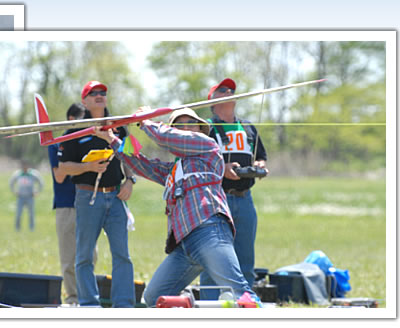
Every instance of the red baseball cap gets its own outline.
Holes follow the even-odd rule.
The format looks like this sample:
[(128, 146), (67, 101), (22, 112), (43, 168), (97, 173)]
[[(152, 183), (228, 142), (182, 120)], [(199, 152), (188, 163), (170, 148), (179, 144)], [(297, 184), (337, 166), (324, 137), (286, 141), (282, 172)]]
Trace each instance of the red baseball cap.
[(107, 91), (107, 86), (101, 83), (102, 82), (94, 81), (88, 81), (90, 82), (86, 83), (82, 90), (81, 97), (83, 99), (87, 96), (90, 91), (91, 93), (91, 90), (97, 87), (99, 87), (103, 89), (105, 91)]
[(221, 86), (225, 86), (230, 88), (234, 90), (236, 89), (236, 86), (235, 81), (229, 78), (226, 78), (218, 84), (212, 87), (211, 88), (208, 94), (208, 99), (210, 100), (212, 96), (215, 91), (216, 90)]

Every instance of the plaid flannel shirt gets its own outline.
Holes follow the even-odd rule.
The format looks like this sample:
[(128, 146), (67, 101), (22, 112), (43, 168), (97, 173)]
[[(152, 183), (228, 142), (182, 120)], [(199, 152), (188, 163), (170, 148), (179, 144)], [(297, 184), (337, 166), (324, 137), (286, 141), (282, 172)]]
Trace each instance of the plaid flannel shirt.
[[(201, 133), (180, 130), (167, 125), (146, 120), (142, 125), (142, 130), (155, 142), (162, 148), (182, 159), (183, 173), (211, 172), (216, 174), (192, 175), (183, 181), (184, 198), (173, 199), (173, 193), (169, 191), (167, 195), (168, 235), (173, 231), (176, 242), (178, 243), (193, 230), (212, 216), (219, 213), (225, 215), (231, 224), (233, 233), (235, 233), (235, 229), (224, 191), (221, 184), (222, 180), (216, 176), (222, 177), (224, 173), (224, 160), (217, 144), (213, 139)], [(111, 144), (118, 158), (123, 161), (138, 175), (165, 186), (168, 177), (175, 163), (162, 161), (158, 159), (149, 159), (141, 153), (137, 156), (130, 156), (118, 151), (122, 141), (116, 137)], [(207, 183), (215, 184), (203, 185)], [(190, 188), (199, 185), (198, 187)]]

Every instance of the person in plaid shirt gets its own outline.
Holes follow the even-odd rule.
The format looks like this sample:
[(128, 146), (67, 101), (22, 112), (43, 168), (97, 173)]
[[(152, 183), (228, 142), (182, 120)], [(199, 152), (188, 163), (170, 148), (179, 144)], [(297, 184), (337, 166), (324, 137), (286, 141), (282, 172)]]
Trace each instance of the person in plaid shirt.
[(166, 212), (168, 219), (168, 236), (165, 250), (168, 255), (157, 269), (144, 293), (145, 302), (149, 306), (154, 306), (159, 296), (170, 296), (177, 295), (195, 279), (202, 271), (207, 271), (218, 285), (232, 287), (237, 298), (247, 291), (254, 299), (258, 299), (243, 276), (233, 246), (235, 228), (221, 183), (224, 172), (224, 160), (216, 142), (208, 136), (210, 129), (209, 124), (189, 108), (173, 111), (169, 119), (169, 124), (157, 123), (147, 120), (141, 122), (141, 129), (162, 148), (176, 156), (175, 162), (165, 162), (158, 159), (148, 159), (144, 154), (132, 155), (124, 154), (121, 150), (122, 141), (113, 135), (112, 130), (103, 131), (96, 127), (96, 135), (108, 141), (119, 159), (123, 161), (138, 175), (165, 186), (164, 197), (167, 203)]

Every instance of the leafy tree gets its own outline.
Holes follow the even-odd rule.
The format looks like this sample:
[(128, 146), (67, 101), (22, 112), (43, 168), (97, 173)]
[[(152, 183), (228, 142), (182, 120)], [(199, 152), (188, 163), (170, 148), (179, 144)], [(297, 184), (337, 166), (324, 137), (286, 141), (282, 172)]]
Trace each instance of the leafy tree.
[[(206, 99), (210, 87), (224, 78), (231, 77), (237, 82), (237, 93), (327, 77), (326, 82), (310, 86), (243, 100), (237, 102), (237, 115), (255, 121), (269, 124), (258, 127), (271, 158), (277, 158), (279, 154), (291, 154), (292, 166), (297, 166), (299, 161), (311, 162), (316, 158), (322, 158), (317, 171), (315, 165), (306, 172), (322, 172), (326, 170), (341, 170), (350, 165), (356, 170), (365, 170), (384, 166), (386, 145), (384, 124), (386, 115), (385, 90), (385, 42), (361, 42), (357, 41), (335, 42), (290, 42), (286, 41), (244, 42), (158, 42), (153, 48), (148, 58), (151, 67), (159, 78), (158, 93), (147, 98), (139, 76), (130, 67), (130, 55), (121, 43), (115, 42), (47, 42), (0, 43), (0, 53), (3, 63), (0, 67), (0, 124), (4, 126), (30, 123), (35, 122), (32, 100), (33, 93), (38, 92), (44, 97), (50, 117), (54, 121), (65, 119), (65, 112), (71, 103), (79, 101), (82, 86), (89, 80), (99, 80), (107, 84), (110, 90), (108, 98), (110, 111), (115, 115), (131, 113), (141, 104), (148, 104), (155, 108), (195, 102)], [(39, 147), (37, 135), (20, 138), (4, 139), (0, 146), (2, 153), (18, 159), (24, 154), (36, 163), (47, 157), (45, 148)], [(163, 153), (134, 125), (130, 129), (144, 146), (146, 155), (163, 157)], [(198, 111), (202, 117), (211, 117), (210, 110), (206, 108)], [(168, 117), (160, 117), (164, 122)]]
[[(154, 48), (149, 58), (152, 67), (158, 75), (163, 86), (160, 100), (164, 103), (173, 102), (186, 103), (205, 98), (210, 86), (226, 77), (233, 77), (238, 83), (237, 92), (244, 92), (258, 88), (266, 88), (314, 79), (327, 78), (327, 82), (311, 86), (264, 96), (262, 101), (254, 99), (240, 101), (237, 105), (238, 116), (250, 118), (254, 122), (276, 123), (275, 127), (269, 126), (259, 128), (265, 139), (269, 150), (276, 152), (290, 151), (305, 158), (319, 154), (329, 163), (353, 164), (359, 169), (361, 163), (367, 161), (377, 167), (384, 163), (385, 135), (383, 126), (363, 126), (364, 123), (385, 123), (385, 46), (383, 42), (320, 42), (160, 42)], [(347, 127), (337, 125), (309, 127), (302, 128), (296, 125), (290, 126), (286, 123), (308, 123), (312, 124), (325, 123), (359, 123), (359, 126)], [(207, 118), (211, 113), (201, 109), (198, 113)], [(363, 168), (368, 168), (370, 164), (365, 164)]]
[[(80, 101), (80, 95), (83, 85), (90, 80), (100, 80), (109, 87), (108, 106), (114, 115), (119, 115), (133, 112), (133, 109), (143, 102), (144, 92), (138, 77), (128, 65), (129, 55), (126, 49), (118, 42), (27, 42), (21, 45), (3, 44), (0, 50), (4, 59), (9, 65), (4, 65), (1, 78), (5, 83), (0, 91), (1, 107), (1, 125), (18, 125), (36, 122), (33, 106), (33, 92), (39, 93), (44, 99), (52, 121), (65, 120), (66, 111), (71, 104)], [(35, 164), (47, 157), (46, 148), (38, 146), (38, 137), (34, 135), (9, 139), (1, 145), (3, 153), (15, 158), (25, 157)], [(12, 95), (19, 101), (11, 103)], [(14, 85), (19, 86), (14, 89)]]

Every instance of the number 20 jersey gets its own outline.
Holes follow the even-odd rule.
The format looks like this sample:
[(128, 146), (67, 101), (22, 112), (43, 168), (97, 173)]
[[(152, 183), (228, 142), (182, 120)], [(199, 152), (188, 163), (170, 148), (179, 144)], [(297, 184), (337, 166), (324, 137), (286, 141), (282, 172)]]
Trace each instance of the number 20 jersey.
[[(261, 139), (258, 135), (256, 128), (247, 121), (235, 119), (235, 123), (227, 123), (215, 117), (211, 119), (212, 127), (210, 134), (210, 137), (214, 138), (218, 144), (223, 155), (226, 164), (227, 163), (238, 162), (242, 167), (251, 166), (253, 162), (254, 148), (256, 146), (255, 160), (267, 160), (267, 154)], [(224, 178), (222, 185), (225, 191), (232, 189), (240, 191), (248, 189), (255, 184), (255, 178), (243, 178), (239, 180), (232, 180)], [(222, 128), (228, 141), (227, 145), (223, 143), (223, 136), (218, 132)], [(255, 141), (257, 137), (259, 141)], [(220, 127), (216, 128), (218, 124)]]

